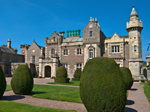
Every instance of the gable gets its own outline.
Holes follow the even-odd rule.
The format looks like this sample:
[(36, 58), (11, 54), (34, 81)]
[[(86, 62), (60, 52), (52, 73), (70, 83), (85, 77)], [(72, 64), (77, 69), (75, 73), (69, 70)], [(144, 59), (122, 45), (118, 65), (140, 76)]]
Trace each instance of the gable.
[(40, 50), (40, 48), (35, 42), (35, 40), (31, 45), (28, 50), (29, 51), (36, 50), (34, 51), (39, 50)]
[(114, 35), (110, 38), (104, 41), (108, 43), (111, 42), (123, 42), (123, 38), (119, 38), (121, 37), (116, 33), (114, 33)]
[(94, 21), (91, 21), (84, 27), (83, 31), (84, 33), (87, 29), (88, 30), (95, 28), (93, 29), (97, 28), (95, 29), (99, 28), (98, 29), (100, 28), (99, 25), (95, 24), (95, 22)]
[(53, 39), (53, 37), (58, 38), (59, 36), (57, 32), (55, 30), (50, 37), (50, 39)]
[(86, 26), (85, 28), (84, 26), (83, 33), (83, 43), (99, 43), (100, 41), (100, 28), (99, 24), (94, 21), (90, 21)]

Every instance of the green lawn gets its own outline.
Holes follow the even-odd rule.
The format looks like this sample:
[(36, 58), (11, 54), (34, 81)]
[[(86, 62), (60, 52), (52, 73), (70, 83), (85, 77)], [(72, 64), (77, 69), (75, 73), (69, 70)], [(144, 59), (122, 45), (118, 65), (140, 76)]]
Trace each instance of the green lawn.
[(59, 86), (43, 85), (34, 85), (34, 87), (32, 91), (33, 97), (41, 98), (45, 99), (58, 100), (62, 101), (75, 102), (81, 103), (82, 102), (80, 98), (79, 87), (73, 87)]
[(67, 85), (80, 86), (80, 81), (69, 81), (69, 83), (60, 83), (50, 82), (47, 84), (54, 84)]
[(73, 110), (68, 110), (56, 109), (43, 107), (30, 105), (26, 104), (19, 103), (8, 101), (0, 101), (0, 112), (77, 112)]
[(144, 92), (149, 102), (150, 102), (150, 87), (147, 86), (145, 82), (142, 82), (141, 84), (144, 90)]
[(12, 90), (11, 85), (7, 85), (5, 92), (6, 91)]

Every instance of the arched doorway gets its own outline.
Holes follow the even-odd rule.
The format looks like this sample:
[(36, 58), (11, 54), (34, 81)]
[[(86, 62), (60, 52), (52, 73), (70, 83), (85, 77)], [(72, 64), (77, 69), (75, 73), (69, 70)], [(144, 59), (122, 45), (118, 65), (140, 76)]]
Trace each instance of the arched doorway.
[(49, 66), (45, 66), (45, 77), (51, 77), (51, 67)]
[(147, 80), (147, 70), (145, 69), (144, 68), (143, 73), (144, 75)]

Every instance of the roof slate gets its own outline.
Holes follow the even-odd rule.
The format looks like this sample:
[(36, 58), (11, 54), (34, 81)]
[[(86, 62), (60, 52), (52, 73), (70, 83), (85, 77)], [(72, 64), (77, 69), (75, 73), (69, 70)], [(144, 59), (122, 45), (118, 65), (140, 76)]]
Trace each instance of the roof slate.
[(0, 46), (0, 50), (5, 53), (14, 54), (16, 53), (11, 49), (12, 48), (4, 47)]
[(78, 38), (67, 38), (63, 40), (63, 43), (72, 42), (82, 42), (83, 40), (83, 38), (76, 37)]

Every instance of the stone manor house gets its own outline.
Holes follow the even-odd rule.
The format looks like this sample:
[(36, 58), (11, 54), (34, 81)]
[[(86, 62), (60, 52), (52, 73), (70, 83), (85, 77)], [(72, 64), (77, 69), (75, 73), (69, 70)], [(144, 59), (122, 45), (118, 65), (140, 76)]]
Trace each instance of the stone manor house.
[(2, 68), (5, 75), (6, 76), (10, 76), (11, 72), (11, 63), (18, 62), (18, 63), (23, 62), (24, 62), (24, 57), (25, 59), (24, 55), (17, 54), (17, 50), (18, 52), (17, 48), (12, 48), (11, 45), (11, 40), (9, 39), (8, 38), (7, 45), (4, 45), (0, 46), (0, 65)]
[[(25, 63), (29, 63), (34, 65), (35, 66), (31, 68), (37, 73), (38, 73), (40, 77), (55, 77), (57, 68), (62, 65), (67, 69), (69, 78), (72, 78), (74, 73), (77, 68), (79, 68), (83, 71), (84, 66), (88, 60), (93, 58), (96, 57), (100, 57), (100, 56), (113, 58), (120, 67), (127, 67), (131, 70), (134, 80), (137, 80), (145, 78), (144, 77), (141, 71), (142, 64), (143, 62), (142, 58), (141, 39), (141, 32), (143, 28), (142, 21), (138, 19), (138, 15), (136, 12), (134, 6), (131, 12), (129, 22), (126, 23), (127, 26), (126, 30), (127, 30), (129, 34), (127, 35), (120, 36), (116, 33), (111, 37), (106, 37), (101, 29), (99, 24), (97, 20), (97, 18), (90, 18), (90, 20), (87, 24), (82, 31), (83, 33), (83, 38), (80, 37), (80, 30), (70, 30), (66, 32), (66, 38), (65, 36), (65, 32), (63, 31), (59, 32), (59, 34), (55, 31), (52, 33), (50, 37), (45, 37), (45, 47), (39, 46), (34, 40), (32, 44), (30, 45), (20, 45), (21, 49), (21, 55), (25, 55)], [(16, 63), (12, 63), (12, 68), (18, 64)]]

